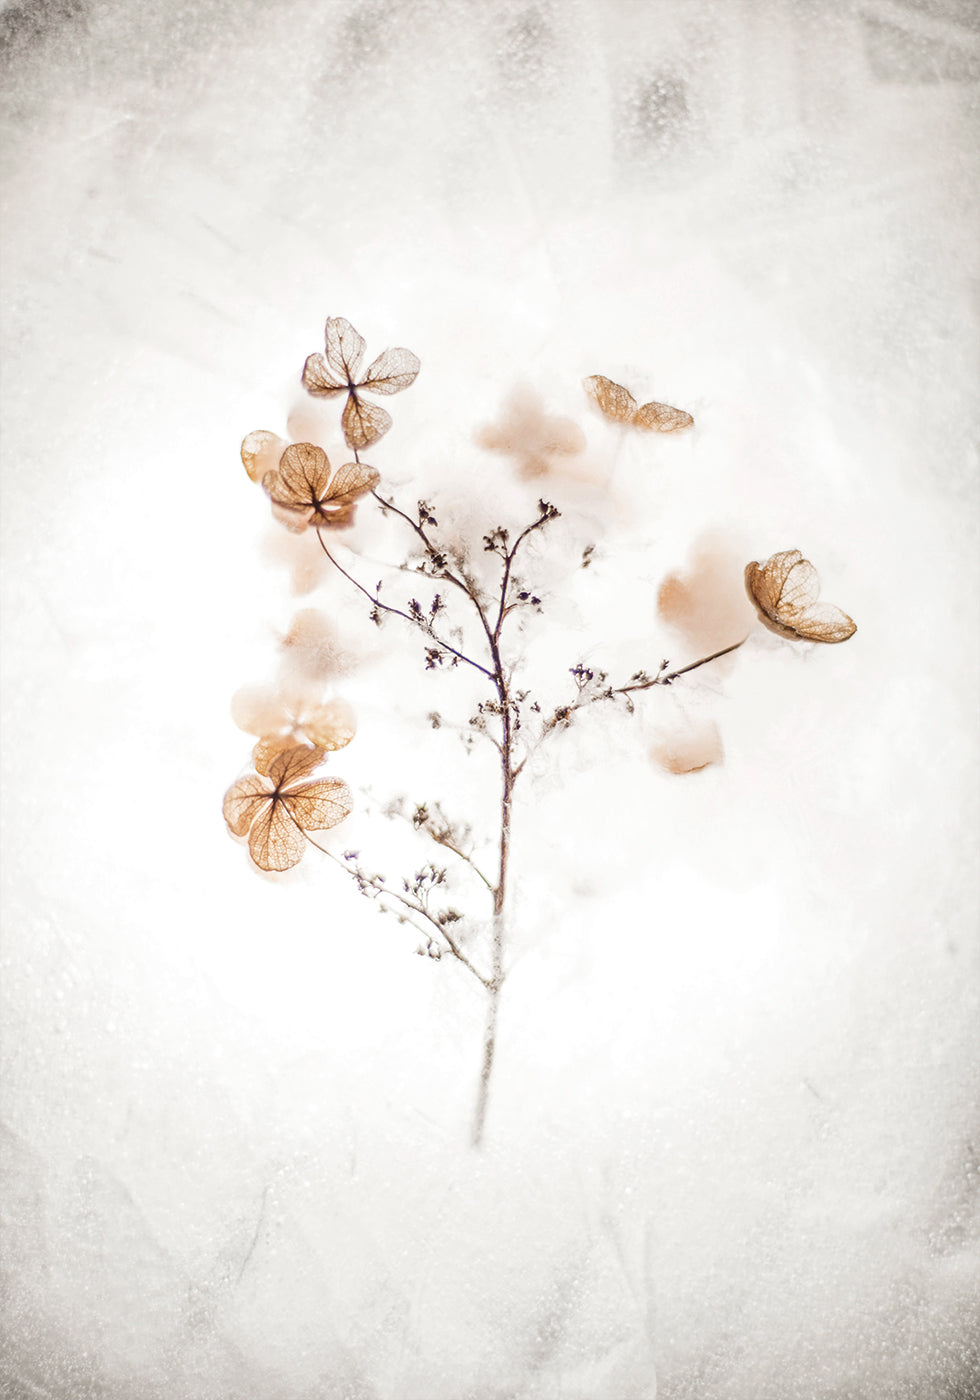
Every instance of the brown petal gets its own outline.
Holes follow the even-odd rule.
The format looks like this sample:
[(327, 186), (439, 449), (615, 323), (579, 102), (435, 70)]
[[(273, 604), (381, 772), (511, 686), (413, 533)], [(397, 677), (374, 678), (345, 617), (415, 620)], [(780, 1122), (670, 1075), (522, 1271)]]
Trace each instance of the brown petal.
[(604, 376), (596, 375), (583, 380), (583, 387), (599, 408), (607, 417), (622, 423), (630, 422), (637, 409), (636, 400), (627, 389)]
[(326, 361), (337, 377), (348, 384), (355, 384), (365, 349), (365, 341), (345, 318), (329, 318), (326, 323), (325, 332)]
[(668, 433), (679, 431), (693, 426), (693, 417), (685, 411), (658, 402), (649, 402), (637, 409), (632, 418), (633, 425), (644, 430)]
[(307, 357), (302, 374), (302, 383), (309, 393), (316, 397), (333, 397), (349, 389), (346, 378), (338, 378), (321, 353), (314, 353)]
[(762, 564), (750, 562), (745, 571), (746, 587), (764, 625), (779, 635), (806, 640), (835, 643), (847, 640), (857, 630), (852, 618), (833, 605), (816, 603), (819, 593), (819, 579), (814, 566), (802, 556), (799, 550), (790, 550), (775, 554)]
[(278, 790), (307, 776), (323, 763), (325, 755), (324, 750), (295, 744), (293, 747), (279, 754), (270, 764), (269, 777)]
[(344, 701), (338, 698), (321, 705), (303, 717), (301, 723), (303, 731), (317, 747), (326, 751), (336, 751), (350, 743), (356, 732), (356, 720), (352, 708)]
[(296, 824), (304, 830), (322, 830), (335, 826), (345, 819), (353, 809), (353, 799), (349, 787), (340, 779), (333, 778), (317, 781), (292, 788), (283, 794), (281, 800), (287, 807)]
[(350, 462), (340, 467), (331, 481), (325, 501), (338, 508), (353, 504), (359, 497), (376, 488), (380, 480), (380, 474), (372, 467), (363, 463)]
[(345, 406), (342, 416), (342, 427), (347, 445), (353, 450), (362, 450), (380, 439), (391, 427), (392, 419), (386, 411), (378, 406), (359, 400), (355, 393), (351, 393)]
[(253, 763), (258, 773), (268, 775), (270, 767), (275, 758), (286, 750), (296, 746), (297, 742), (296, 735), (292, 732), (285, 732), (277, 734), (270, 734), (259, 739), (252, 751)]
[(283, 496), (277, 493), (276, 498), (280, 504), (306, 506), (326, 496), (330, 480), (330, 465), (326, 454), (322, 448), (310, 443), (296, 443), (287, 448), (280, 461), (278, 475), (285, 489)]
[(414, 381), (420, 371), (420, 361), (414, 353), (404, 348), (393, 348), (385, 351), (369, 367), (364, 378), (359, 387), (384, 396), (391, 395), (409, 387)]
[(818, 603), (813, 605), (790, 624), (798, 636), (805, 640), (831, 644), (845, 641), (857, 631), (856, 625), (852, 619), (837, 606), (826, 603)]
[(275, 434), (266, 430), (257, 430), (248, 434), (241, 444), (241, 455), (242, 461), (251, 480), (255, 482), (260, 482), (266, 472), (275, 470), (283, 451), (287, 444)]
[(266, 779), (257, 775), (251, 774), (240, 779), (226, 792), (223, 802), (223, 816), (230, 830), (238, 837), (246, 834), (258, 815), (271, 800), (271, 785)]
[(269, 809), (256, 820), (249, 835), (249, 852), (255, 864), (265, 871), (284, 871), (298, 864), (305, 851), (306, 843), (302, 833), (293, 820), (281, 798), (270, 803)]

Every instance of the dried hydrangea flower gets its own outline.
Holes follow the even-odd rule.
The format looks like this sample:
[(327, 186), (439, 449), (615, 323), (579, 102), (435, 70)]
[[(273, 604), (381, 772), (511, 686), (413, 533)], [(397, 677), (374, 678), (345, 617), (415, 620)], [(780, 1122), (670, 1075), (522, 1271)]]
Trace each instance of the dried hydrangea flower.
[(694, 425), (693, 417), (685, 411), (654, 401), (638, 406), (634, 397), (626, 388), (601, 375), (594, 375), (583, 380), (583, 387), (603, 414), (614, 421), (649, 431), (668, 433), (679, 431)]
[(352, 523), (356, 501), (377, 486), (381, 476), (374, 468), (359, 462), (347, 463), (332, 474), (329, 461), (323, 449), (310, 443), (296, 443), (285, 449), (275, 470), (266, 471), (260, 481), (269, 496), (277, 519), (297, 533), (312, 525), (317, 528), (341, 528)]
[(356, 451), (366, 448), (381, 438), (391, 427), (391, 417), (385, 410), (361, 398), (362, 390), (389, 397), (413, 384), (420, 368), (420, 361), (414, 353), (402, 347), (385, 350), (368, 368), (362, 377), (358, 378), (365, 351), (365, 341), (345, 318), (328, 318), (325, 330), (325, 354), (313, 353), (305, 362), (302, 381), (309, 393), (317, 397), (333, 397), (342, 393), (348, 394), (341, 421), (347, 446)]
[(857, 629), (852, 619), (835, 605), (818, 602), (819, 578), (813, 565), (796, 549), (775, 554), (763, 563), (753, 562), (746, 566), (745, 577), (746, 589), (764, 625), (776, 634), (786, 637), (826, 643), (837, 643), (847, 640)]
[(297, 745), (312, 746), (324, 752), (337, 751), (350, 743), (356, 732), (356, 721), (351, 707), (339, 697), (323, 703), (313, 700), (308, 691), (301, 687), (280, 688), (254, 685), (242, 687), (232, 699), (232, 716), (238, 726), (259, 739), (253, 751), (253, 763), (260, 774), (267, 774), (274, 758), (284, 750)]
[(323, 761), (326, 755), (322, 749), (295, 746), (279, 754), (271, 764), (268, 774), (250, 774), (238, 780), (226, 793), (223, 804), (224, 817), (231, 832), (240, 838), (247, 834), (250, 854), (257, 867), (267, 871), (285, 871), (299, 863), (306, 849), (305, 832), (328, 829), (340, 823), (350, 814), (353, 805), (350, 790), (342, 780), (334, 778), (303, 782)]

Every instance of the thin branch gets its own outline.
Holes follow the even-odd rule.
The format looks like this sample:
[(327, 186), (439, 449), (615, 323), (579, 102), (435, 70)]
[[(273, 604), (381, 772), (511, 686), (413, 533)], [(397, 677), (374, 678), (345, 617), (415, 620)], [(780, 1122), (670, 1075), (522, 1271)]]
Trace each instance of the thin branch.
[[(430, 923), (447, 945), (453, 956), (462, 964), (488, 989), (492, 988), (492, 980), (485, 977), (467, 957), (445, 927), (428, 909), (423, 901), (417, 900), (413, 902), (400, 892), (390, 887), (378, 875), (368, 876), (358, 868), (354, 867), (314, 840), (308, 832), (302, 831), (309, 843), (343, 869), (355, 880), (363, 893), (365, 885), (374, 890), (376, 899), (389, 898), (399, 903), (412, 914), (420, 916)], [(425, 938), (431, 938), (412, 918), (407, 920)]]
[(401, 617), (430, 637), (440, 649), (444, 650), (479, 671), (489, 679), (494, 680), (494, 673), (482, 665), (437, 636), (430, 626), (400, 609), (381, 601), (377, 593), (373, 593), (363, 585), (338, 563), (327, 547), (318, 528), (316, 534), (324, 553), (337, 570), (380, 610)]

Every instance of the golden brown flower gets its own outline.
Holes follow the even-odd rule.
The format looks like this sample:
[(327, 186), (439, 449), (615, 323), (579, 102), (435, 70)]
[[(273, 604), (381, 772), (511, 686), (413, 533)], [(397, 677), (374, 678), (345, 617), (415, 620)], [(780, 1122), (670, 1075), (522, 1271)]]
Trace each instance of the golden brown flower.
[(763, 563), (753, 562), (745, 566), (746, 589), (764, 625), (773, 632), (784, 637), (829, 643), (838, 643), (848, 639), (857, 629), (852, 619), (835, 605), (817, 602), (820, 590), (818, 575), (813, 565), (794, 549), (775, 554)]
[(332, 474), (329, 461), (323, 449), (311, 443), (296, 443), (285, 449), (275, 470), (267, 470), (260, 480), (270, 498), (275, 516), (291, 530), (301, 532), (311, 525), (317, 528), (341, 528), (352, 522), (357, 499), (375, 488), (380, 479), (379, 473), (368, 465), (356, 462), (347, 463)]
[(385, 410), (364, 400), (361, 391), (388, 396), (407, 388), (413, 383), (420, 369), (419, 358), (412, 352), (403, 348), (387, 349), (370, 365), (362, 378), (358, 378), (365, 351), (365, 341), (345, 318), (328, 318), (325, 330), (325, 354), (313, 353), (305, 362), (302, 381), (309, 393), (317, 397), (332, 397), (346, 392), (347, 399), (341, 419), (346, 444), (355, 451), (366, 448), (381, 438), (391, 427), (391, 417)]
[(285, 871), (299, 863), (306, 848), (305, 832), (332, 828), (350, 815), (353, 805), (350, 790), (342, 780), (334, 778), (311, 781), (302, 781), (324, 761), (323, 749), (295, 746), (277, 755), (267, 774), (250, 774), (238, 780), (225, 794), (222, 813), (233, 835), (244, 837), (247, 833), (250, 854), (256, 865), (267, 871)]
[(626, 388), (601, 375), (594, 375), (583, 380), (583, 387), (603, 414), (612, 420), (648, 431), (667, 433), (679, 431), (693, 426), (693, 417), (685, 411), (654, 401), (638, 406), (634, 397)]
[(259, 739), (253, 750), (253, 761), (259, 774), (267, 774), (274, 758), (282, 751), (299, 744), (311, 745), (324, 752), (336, 751), (350, 743), (356, 731), (356, 721), (350, 706), (340, 698), (321, 703), (312, 699), (308, 689), (300, 686), (278, 688), (258, 685), (241, 687), (232, 700), (232, 716), (238, 726)]

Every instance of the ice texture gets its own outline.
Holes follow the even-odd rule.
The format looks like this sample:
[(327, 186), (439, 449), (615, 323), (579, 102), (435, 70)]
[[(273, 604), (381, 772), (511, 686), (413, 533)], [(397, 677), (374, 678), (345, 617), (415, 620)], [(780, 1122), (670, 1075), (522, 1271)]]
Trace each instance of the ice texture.
[[(6, 1400), (934, 1400), (980, 1395), (980, 987), (977, 890), (977, 138), (980, 23), (971, 0), (319, 1), (7, 0), (0, 9), (4, 193), (4, 869), (0, 1391)], [(375, 460), (392, 489), (444, 499), (450, 518), (492, 525), (529, 487), (476, 437), (521, 394), (582, 428), (595, 461), (609, 445), (579, 386), (598, 372), (693, 414), (696, 428), (668, 444), (624, 439), (610, 479), (550, 485), (571, 542), (602, 534), (594, 566), (548, 604), (555, 634), (533, 657), (547, 685), (585, 652), (619, 665), (691, 659), (685, 632), (657, 615), (658, 588), (716, 546), (746, 562), (798, 547), (860, 630), (845, 646), (810, 649), (758, 635), (731, 666), (647, 697), (633, 724), (597, 716), (560, 739), (515, 816), (516, 927), (484, 1150), (466, 1145), (483, 1013), (478, 987), (457, 964), (413, 957), (413, 937), (375, 914), (325, 861), (265, 881), (226, 834), (219, 808), (250, 747), (228, 714), (237, 688), (266, 681), (294, 609), (330, 598), (360, 730), (332, 768), (358, 790), (482, 801), (478, 766), (424, 720), (454, 681), (413, 669), (392, 626), (375, 636), (358, 602), (323, 582), (314, 545), (297, 603), (264, 499), (237, 460), (245, 432), (286, 429), (305, 355), (320, 349), (325, 316), (349, 316), (373, 347), (411, 346), (423, 366)], [(652, 761), (672, 733), (718, 725), (725, 763), (682, 775)], [(355, 815), (351, 844), (374, 830)]]

